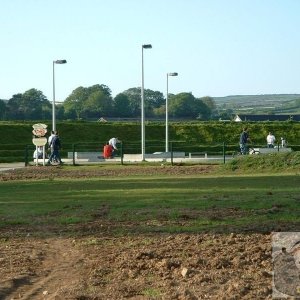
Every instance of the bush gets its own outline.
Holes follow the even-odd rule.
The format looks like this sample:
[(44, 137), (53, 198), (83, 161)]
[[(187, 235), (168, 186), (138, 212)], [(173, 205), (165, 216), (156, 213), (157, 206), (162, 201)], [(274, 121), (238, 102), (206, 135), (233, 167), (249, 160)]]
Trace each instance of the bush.
[[(173, 151), (183, 151), (187, 153), (194, 152), (214, 154), (219, 154), (223, 152), (223, 142), (226, 142), (226, 153), (230, 154), (238, 151), (239, 137), (243, 127), (247, 125), (251, 137), (255, 146), (266, 145), (266, 137), (269, 131), (273, 131), (278, 141), (283, 135), (293, 150), (300, 151), (300, 122), (250, 122), (246, 123), (210, 121), (206, 122), (194, 121), (185, 121), (181, 122), (169, 122), (169, 141), (172, 142)], [(57, 128), (59, 129), (63, 150), (63, 155), (72, 150), (75, 143), (78, 151), (102, 151), (103, 144), (112, 137), (117, 137), (123, 141), (124, 153), (141, 153), (141, 125), (136, 122), (109, 122), (105, 123), (93, 122), (57, 122)], [(32, 145), (32, 124), (35, 122), (20, 122), (16, 123), (10, 122), (0, 122), (0, 128), (1, 132), (0, 141), (0, 150), (25, 150), (26, 145)], [(165, 122), (147, 122), (145, 131), (146, 153), (161, 152), (165, 152)], [(50, 122), (41, 121), (48, 125), (48, 130), (51, 130)]]

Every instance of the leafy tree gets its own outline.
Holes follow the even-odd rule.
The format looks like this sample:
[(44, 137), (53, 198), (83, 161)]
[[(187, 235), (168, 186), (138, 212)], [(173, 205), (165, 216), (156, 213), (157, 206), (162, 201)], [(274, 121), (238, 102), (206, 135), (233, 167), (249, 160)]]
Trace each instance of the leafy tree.
[(154, 112), (155, 117), (159, 117), (160, 118), (165, 117), (166, 111), (166, 106), (164, 105), (163, 105), (158, 108), (154, 108), (153, 110), (153, 114)]
[(67, 97), (64, 103), (64, 108), (66, 116), (71, 117), (75, 115), (77, 119), (84, 117), (88, 118), (91, 117), (99, 117), (99, 115), (110, 115), (112, 112), (112, 106), (113, 104), (110, 89), (106, 86), (97, 84), (87, 88), (83, 87), (79, 87), (73, 91), (71, 95)]
[(212, 110), (216, 109), (216, 104), (213, 98), (209, 96), (207, 96), (199, 98), (202, 102)]
[(218, 117), (222, 120), (231, 120), (233, 119), (233, 115), (234, 113), (233, 109), (224, 109), (226, 110), (222, 110), (221, 113), (220, 111)]
[(160, 106), (165, 104), (165, 99), (162, 93), (158, 91), (153, 91), (149, 89), (145, 89), (144, 92), (145, 99), (145, 103), (146, 103), (152, 108), (156, 108), (160, 107)]
[[(153, 113), (153, 108), (158, 108), (165, 103), (165, 100), (162, 93), (158, 91), (154, 91), (149, 89), (145, 89), (144, 92), (144, 98), (145, 114), (149, 116), (154, 114)], [(132, 116), (137, 116), (140, 114), (141, 110), (141, 88), (139, 87), (137, 88), (131, 88), (123, 92), (128, 98)]]
[(131, 88), (121, 93), (127, 96), (129, 101), (129, 105), (131, 116), (137, 116), (140, 114), (141, 104), (141, 89), (139, 88)]
[(182, 118), (195, 118), (203, 120), (206, 120), (210, 118), (211, 114), (211, 109), (201, 100), (203, 99), (196, 98), (190, 93), (180, 93), (180, 94), (169, 96), (169, 107), (168, 109), (170, 116)]
[(123, 93), (121, 93), (117, 95), (116, 96), (114, 99), (114, 106), (115, 116), (122, 117), (129, 117), (131, 116), (130, 103), (128, 97), (128, 96)]
[(72, 92), (70, 96), (68, 96), (64, 102), (63, 107), (64, 105), (65, 114), (68, 116), (76, 116), (77, 119), (80, 119), (82, 111), (83, 111), (83, 104), (86, 99), (87, 99), (88, 95), (87, 89), (83, 87), (78, 87)]
[(34, 89), (30, 89), (23, 94), (19, 94), (13, 95), (13, 97), (8, 101), (7, 105), (8, 117), (12, 119), (25, 120), (30, 120), (37, 119), (48, 118), (51, 105), (50, 103), (41, 91)]
[(213, 98), (209, 96), (204, 96), (206, 97), (201, 97), (200, 99), (212, 112), (215, 111), (216, 111), (217, 107), (216, 108), (216, 104)]
[(22, 95), (22, 108), (24, 113), (26, 117), (25, 119), (38, 119), (44, 116), (43, 113), (47, 107), (50, 107), (50, 103), (41, 91), (35, 89), (31, 89), (27, 91)]
[(196, 99), (196, 110), (198, 114), (197, 119), (200, 120), (209, 120), (212, 116), (212, 111), (201, 98)]
[(63, 104), (60, 104), (56, 106), (56, 118), (60, 120), (63, 120), (65, 117), (65, 113)]
[(217, 116), (217, 107), (215, 102), (213, 98), (209, 96), (205, 96), (198, 99), (205, 105), (203, 106), (202, 106), (198, 116), (198, 119), (207, 120), (211, 119)]
[(0, 98), (0, 119), (3, 120), (5, 119), (6, 111), (6, 103), (2, 100)]
[(108, 97), (111, 97), (111, 90), (107, 86), (102, 84), (100, 85), (101, 84), (97, 84), (87, 88), (88, 93), (89, 95), (95, 92), (99, 92), (97, 91), (104, 92), (102, 93)]
[(97, 117), (111, 115), (112, 113), (112, 101), (111, 97), (107, 95), (102, 91), (97, 90), (99, 91), (95, 91), (91, 94), (89, 96), (86, 100), (83, 105), (83, 110), (85, 117)]
[(13, 119), (20, 120), (24, 119), (24, 115), (23, 115), (21, 110), (19, 110), (22, 100), (22, 94), (20, 93), (13, 95), (11, 99), (10, 98), (7, 104), (7, 115), (8, 119)]
[(190, 93), (181, 93), (176, 95), (169, 97), (169, 104), (168, 111), (170, 116), (182, 118), (187, 117), (197, 118), (198, 113), (196, 109), (196, 100), (194, 96)]
[(146, 115), (151, 116), (155, 115), (154, 110), (157, 109), (163, 105), (165, 105), (165, 99), (162, 93), (158, 91), (153, 91), (149, 89), (145, 89), (144, 93), (145, 101), (145, 111)]

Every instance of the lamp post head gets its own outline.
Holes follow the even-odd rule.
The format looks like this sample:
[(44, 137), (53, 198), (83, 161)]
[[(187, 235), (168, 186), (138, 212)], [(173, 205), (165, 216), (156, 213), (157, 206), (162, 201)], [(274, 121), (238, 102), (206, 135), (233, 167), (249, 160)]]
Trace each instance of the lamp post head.
[(151, 49), (152, 47), (152, 45), (150, 44), (146, 44), (142, 45), (142, 48), (147, 49)]
[(166, 75), (171, 76), (178, 76), (178, 73), (176, 72), (172, 72), (174, 73), (169, 73)]
[(67, 63), (67, 60), (57, 60), (53, 62), (56, 64), (63, 64)]

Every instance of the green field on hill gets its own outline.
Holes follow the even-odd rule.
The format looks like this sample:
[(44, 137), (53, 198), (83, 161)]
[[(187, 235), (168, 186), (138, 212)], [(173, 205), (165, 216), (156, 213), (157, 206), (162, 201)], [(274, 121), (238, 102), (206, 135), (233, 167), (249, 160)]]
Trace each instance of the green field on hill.
[(262, 95), (234, 95), (223, 97), (215, 97), (213, 98), (216, 104), (217, 108), (221, 111), (225, 109), (231, 109), (234, 113), (255, 114), (300, 114), (300, 94), (264, 94)]

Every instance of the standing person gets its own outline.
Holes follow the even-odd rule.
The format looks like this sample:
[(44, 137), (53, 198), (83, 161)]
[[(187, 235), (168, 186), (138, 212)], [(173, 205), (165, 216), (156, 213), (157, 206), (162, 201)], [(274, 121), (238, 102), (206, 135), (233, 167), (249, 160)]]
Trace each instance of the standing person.
[(51, 146), (53, 150), (54, 151), (52, 151), (47, 163), (48, 166), (54, 157), (59, 161), (59, 164), (63, 164), (63, 161), (62, 163), (59, 153), (60, 148), (61, 150), (61, 144), (58, 132), (56, 131), (54, 136), (51, 140), (50, 148)]
[(240, 136), (240, 142), (239, 140), (240, 146), (240, 150), (242, 155), (246, 155), (248, 152), (248, 142), (251, 142), (251, 140), (249, 136), (247, 127), (243, 128), (243, 131)]
[(106, 159), (108, 159), (112, 158), (113, 150), (113, 148), (109, 143), (108, 141), (105, 146), (104, 144), (103, 151), (103, 157)]
[(48, 144), (50, 148), (52, 138), (55, 136), (55, 133), (52, 129), (51, 134), (48, 138)]
[(268, 148), (274, 148), (275, 140), (276, 140), (274, 135), (270, 132), (269, 133), (266, 139), (267, 141)]
[[(53, 151), (53, 147), (51, 143), (52, 140), (55, 135), (55, 130), (54, 132), (52, 129), (51, 134), (48, 138), (48, 146), (50, 150), (50, 155), (51, 155)], [(57, 161), (56, 157), (54, 155), (52, 159), (55, 161)]]

